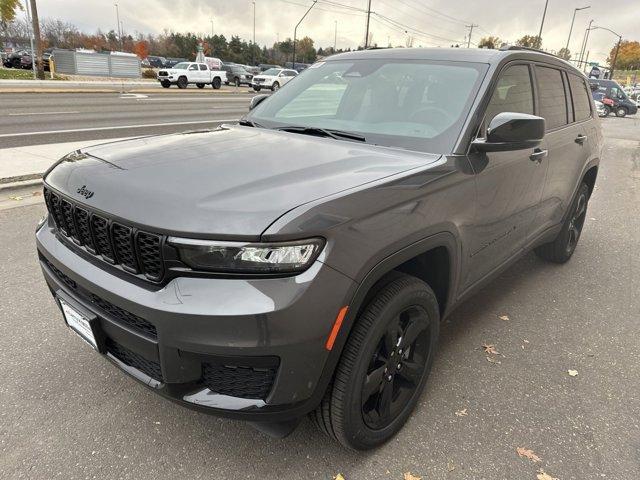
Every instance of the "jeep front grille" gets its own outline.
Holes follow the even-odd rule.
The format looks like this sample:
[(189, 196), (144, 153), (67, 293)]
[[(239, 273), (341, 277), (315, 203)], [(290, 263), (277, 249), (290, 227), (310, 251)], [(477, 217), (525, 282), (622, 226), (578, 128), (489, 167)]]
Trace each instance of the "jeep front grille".
[(89, 253), (111, 264), (119, 266), (126, 271), (135, 274), (143, 274), (147, 279), (158, 282), (164, 277), (164, 264), (162, 250), (164, 239), (162, 235), (139, 230), (131, 226), (116, 222), (105, 216), (90, 211), (70, 200), (61, 196), (45, 187), (44, 196), (46, 205), (59, 233), (85, 249)]

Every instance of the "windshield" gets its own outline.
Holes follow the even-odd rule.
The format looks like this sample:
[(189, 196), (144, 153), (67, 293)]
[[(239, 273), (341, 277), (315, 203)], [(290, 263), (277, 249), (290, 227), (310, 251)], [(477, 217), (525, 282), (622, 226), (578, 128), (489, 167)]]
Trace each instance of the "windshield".
[(176, 69), (186, 70), (190, 64), (191, 63), (185, 62), (180, 62), (182, 63), (178, 63), (171, 68)]
[(266, 102), (259, 104), (246, 118), (266, 128), (303, 127), (338, 130), (359, 134), (369, 143), (439, 153), (450, 153), (459, 134), (473, 99), (488, 65), (474, 63), (376, 59), (321, 62), (308, 69)]
[(278, 76), (281, 70), (279, 69), (274, 68), (270, 68), (262, 73), (262, 75), (269, 76)]

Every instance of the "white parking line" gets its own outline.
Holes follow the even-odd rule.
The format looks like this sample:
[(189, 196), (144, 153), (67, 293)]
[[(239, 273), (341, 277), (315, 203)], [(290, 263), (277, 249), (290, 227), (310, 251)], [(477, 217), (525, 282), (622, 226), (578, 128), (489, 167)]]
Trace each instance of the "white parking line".
[(19, 116), (38, 115), (51, 115), (72, 114), (77, 114), (81, 112), (77, 111), (61, 111), (59, 112), (41, 112), (19, 113), (11, 113), (7, 115), (10, 116)]
[(200, 121), (174, 122), (170, 123), (160, 123), (136, 125), (110, 126), (105, 127), (85, 128), (73, 129), (27, 132), (4, 134), (0, 134), (0, 138), (13, 137), (18, 137), (40, 135), (58, 134), (69, 133), (101, 131), (127, 129), (145, 128), (186, 125), (206, 124), (230, 122), (234, 122), (238, 121), (238, 117), (233, 119), (215, 119)]

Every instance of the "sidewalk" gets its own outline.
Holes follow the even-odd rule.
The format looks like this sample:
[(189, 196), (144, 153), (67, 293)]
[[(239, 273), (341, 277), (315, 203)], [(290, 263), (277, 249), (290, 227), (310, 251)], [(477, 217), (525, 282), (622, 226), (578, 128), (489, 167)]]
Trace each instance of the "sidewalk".
[(39, 145), (20, 147), (0, 149), (0, 188), (15, 184), (20, 186), (20, 182), (29, 181), (35, 181), (39, 180), (44, 172), (54, 163), (66, 154), (77, 149), (92, 145), (126, 139), (124, 138), (117, 139), (93, 140)]

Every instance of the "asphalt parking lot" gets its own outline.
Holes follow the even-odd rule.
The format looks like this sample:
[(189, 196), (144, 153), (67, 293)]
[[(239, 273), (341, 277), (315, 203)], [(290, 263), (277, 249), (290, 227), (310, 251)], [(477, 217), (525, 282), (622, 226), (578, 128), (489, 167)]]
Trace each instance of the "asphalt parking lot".
[[(33, 237), (34, 226), (45, 210), (41, 202), (28, 191), (0, 192), (0, 378), (0, 478), (15, 479), (87, 478), (132, 479), (184, 478), (199, 479), (330, 479), (341, 473), (345, 479), (402, 479), (405, 471), (424, 479), (535, 479), (540, 468), (557, 480), (588, 479), (637, 480), (640, 476), (640, 296), (640, 117), (603, 119), (606, 140), (600, 172), (581, 241), (572, 260), (564, 266), (545, 264), (531, 253), (454, 313), (443, 327), (441, 345), (430, 380), (414, 415), (395, 439), (376, 451), (358, 454), (345, 451), (321, 435), (306, 419), (292, 435), (282, 440), (270, 439), (245, 424), (189, 411), (153, 394), (97, 355), (67, 329), (38, 269)], [(541, 461), (519, 457), (516, 448), (531, 449)], [(482, 344), (492, 344), (499, 353), (488, 362)]]

